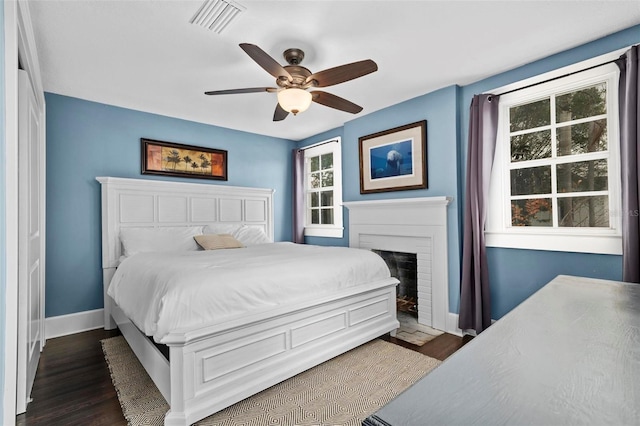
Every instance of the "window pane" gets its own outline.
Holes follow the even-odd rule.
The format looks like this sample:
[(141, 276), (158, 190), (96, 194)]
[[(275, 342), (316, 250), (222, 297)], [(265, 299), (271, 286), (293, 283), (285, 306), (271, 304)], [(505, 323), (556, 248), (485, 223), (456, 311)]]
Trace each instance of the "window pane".
[(321, 193), (321, 205), (324, 206), (329, 206), (333, 207), (333, 191), (324, 191), (322, 192)]
[(559, 193), (586, 191), (599, 191), (608, 189), (608, 175), (607, 160), (604, 159), (600, 160), (596, 160), (580, 162), (561, 164), (557, 165), (557, 187)]
[(573, 92), (562, 95), (556, 97), (556, 120), (558, 123), (589, 117), (606, 113), (606, 83), (600, 83), (600, 84)]
[(319, 218), (319, 211), (318, 209), (314, 209), (312, 210), (311, 211), (311, 223), (314, 224), (318, 224), (320, 223)]
[(545, 130), (545, 131), (530, 133), (517, 136), (511, 137), (511, 161), (514, 162), (531, 160), (551, 157), (551, 130)]
[(527, 168), (511, 170), (511, 195), (545, 194), (551, 193), (551, 166), (540, 166), (542, 167)]
[(329, 169), (333, 167), (333, 153), (329, 153), (321, 156), (321, 166), (322, 170), (324, 170)]
[(322, 187), (332, 187), (333, 185), (333, 171), (328, 171), (326, 172), (322, 172)]
[(320, 158), (319, 156), (315, 156), (317, 157), (312, 157), (310, 160), (310, 167), (312, 172), (317, 171), (319, 170), (319, 166)]
[(320, 172), (316, 172), (318, 173), (312, 173), (310, 176), (310, 187), (313, 188), (319, 188), (320, 186)]
[(333, 224), (333, 209), (321, 209), (321, 223), (324, 224)]
[(512, 220), (512, 226), (552, 226), (552, 203), (550, 198), (540, 199), (514, 200), (511, 201)]
[(311, 207), (319, 207), (319, 193), (317, 192), (311, 192), (310, 195), (310, 203)]
[(607, 142), (607, 121), (605, 119), (585, 123), (557, 128), (557, 156), (579, 154), (590, 152), (604, 151), (608, 149)]
[(510, 129), (512, 132), (534, 128), (550, 124), (550, 99), (548, 98), (539, 101), (510, 108)]
[(558, 224), (562, 227), (609, 227), (609, 215), (608, 196), (558, 198), (558, 202), (559, 213)]

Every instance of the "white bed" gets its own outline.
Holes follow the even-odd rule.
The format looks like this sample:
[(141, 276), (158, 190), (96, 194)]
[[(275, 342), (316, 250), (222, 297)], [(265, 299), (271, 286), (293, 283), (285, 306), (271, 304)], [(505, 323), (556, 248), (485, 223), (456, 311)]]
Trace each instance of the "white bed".
[[(155, 337), (169, 347), (170, 363), (140, 329), (145, 327), (138, 319), (138, 328), (107, 293), (110, 284), (124, 253), (120, 237), (122, 228), (166, 228), (228, 225), (258, 227), (273, 241), (273, 190), (264, 189), (132, 179), (99, 177), (102, 188), (102, 235), (105, 302), (105, 328), (112, 328), (117, 325), (171, 407), (165, 419), (166, 425), (184, 425), (192, 423), (305, 370), (397, 328), (395, 301), (397, 280), (393, 278), (370, 278), (355, 287), (339, 282), (333, 291), (320, 291), (302, 299), (293, 299), (287, 304), (251, 309), (251, 313), (233, 312), (217, 321), (195, 326), (170, 322)], [(207, 253), (197, 252), (184, 256), (191, 262), (199, 262)], [(265, 252), (265, 247), (247, 247), (247, 252)], [(291, 243), (277, 243), (273, 247), (285, 247)], [(132, 255), (126, 262), (145, 257)], [(268, 277), (274, 282), (273, 271), (272, 267)], [(308, 279), (302, 275), (301, 282)]]

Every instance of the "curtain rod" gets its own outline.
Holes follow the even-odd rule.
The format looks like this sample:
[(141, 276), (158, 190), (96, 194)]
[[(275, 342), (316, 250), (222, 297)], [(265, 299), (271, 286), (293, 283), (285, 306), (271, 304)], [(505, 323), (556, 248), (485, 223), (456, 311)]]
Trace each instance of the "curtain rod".
[(619, 60), (621, 58), (617, 58), (603, 63), (591, 66), (587, 68), (578, 70), (554, 77), (550, 78), (546, 80), (530, 84), (526, 86), (518, 88), (513, 89), (505, 92), (496, 94), (496, 96), (501, 96), (512, 93), (517, 91), (522, 90), (559, 79), (596, 68), (613, 63)]
[(305, 151), (305, 150), (319, 146), (320, 146), (331, 143), (337, 143), (338, 139), (336, 138), (334, 139), (333, 139), (325, 141), (310, 145), (307, 146), (302, 148), (299, 148), (298, 151)]

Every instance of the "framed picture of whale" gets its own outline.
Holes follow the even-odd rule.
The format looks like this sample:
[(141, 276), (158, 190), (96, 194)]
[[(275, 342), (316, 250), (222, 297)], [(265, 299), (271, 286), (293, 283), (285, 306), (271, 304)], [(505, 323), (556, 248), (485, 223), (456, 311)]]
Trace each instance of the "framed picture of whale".
[(426, 131), (427, 121), (423, 120), (359, 138), (360, 177), (360, 194), (370, 193), (419, 189), (427, 189), (427, 138)]

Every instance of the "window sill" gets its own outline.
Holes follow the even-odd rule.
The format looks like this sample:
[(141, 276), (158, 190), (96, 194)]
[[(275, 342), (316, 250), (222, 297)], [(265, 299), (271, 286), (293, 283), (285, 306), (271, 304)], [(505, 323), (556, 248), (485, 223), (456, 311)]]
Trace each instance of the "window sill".
[(534, 234), (530, 233), (502, 232), (491, 232), (487, 231), (485, 234), (485, 242), (487, 247), (496, 247), (552, 251), (571, 252), (601, 254), (618, 255), (622, 255), (622, 243), (621, 236), (617, 235), (591, 235), (561, 234), (557, 233), (551, 234), (545, 234), (538, 232)]
[(306, 226), (304, 236), (320, 237), (339, 238), (343, 238), (343, 233), (344, 227), (314, 227)]

